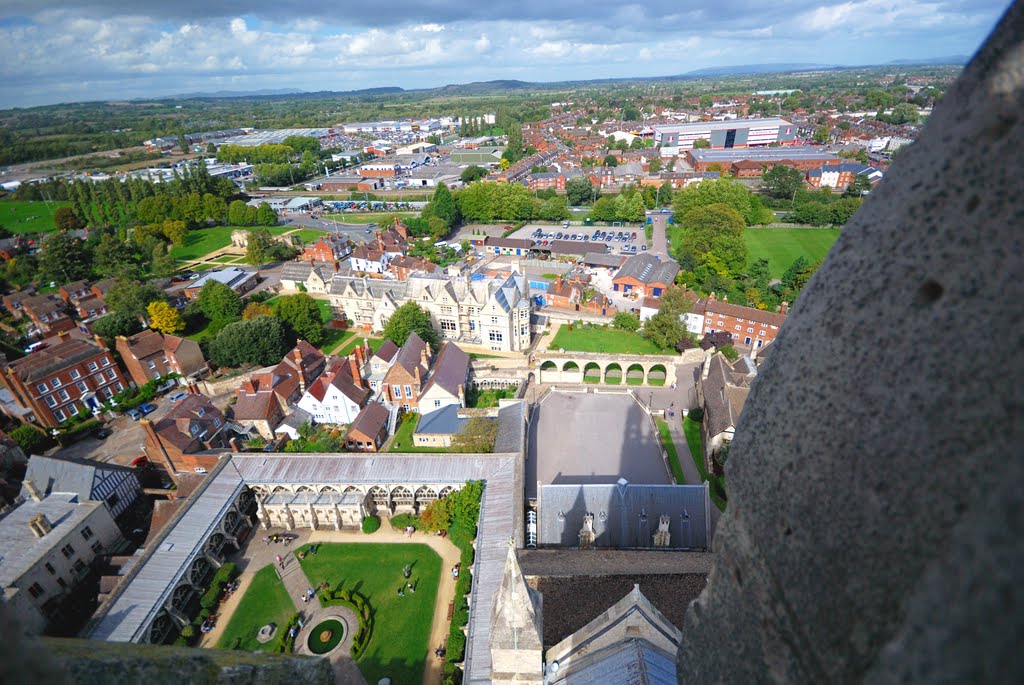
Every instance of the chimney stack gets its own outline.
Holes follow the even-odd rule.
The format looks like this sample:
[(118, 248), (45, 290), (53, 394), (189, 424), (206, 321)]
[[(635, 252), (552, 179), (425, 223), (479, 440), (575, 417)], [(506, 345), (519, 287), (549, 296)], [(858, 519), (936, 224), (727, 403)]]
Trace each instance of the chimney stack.
[(363, 387), (358, 360), (355, 355), (349, 358), (350, 368), (353, 382), (357, 387), (362, 388)]
[(784, 315), (788, 314), (789, 307), (789, 303), (785, 301), (783, 301), (780, 306), (779, 312)]
[(34, 501), (39, 502), (43, 499), (42, 495), (36, 487), (34, 483), (31, 479), (26, 479), (23, 481), (23, 485), (30, 495)]
[(44, 514), (38, 514), (28, 521), (28, 524), (34, 535), (38, 538), (43, 538), (47, 533), (51, 532), (53, 527), (51, 523)]
[(421, 353), (421, 360), (422, 364), (425, 368), (429, 369), (429, 359), (430, 349), (429, 344), (425, 344), (423, 349)]
[(229, 440), (230, 447), (231, 445), (232, 452), (237, 453), (241, 452), (241, 450), (238, 439), (235, 437), (231, 437)]
[(365, 363), (364, 359), (363, 350), (361, 346), (357, 346), (354, 350), (355, 357), (358, 361), (360, 367), (362, 367)]

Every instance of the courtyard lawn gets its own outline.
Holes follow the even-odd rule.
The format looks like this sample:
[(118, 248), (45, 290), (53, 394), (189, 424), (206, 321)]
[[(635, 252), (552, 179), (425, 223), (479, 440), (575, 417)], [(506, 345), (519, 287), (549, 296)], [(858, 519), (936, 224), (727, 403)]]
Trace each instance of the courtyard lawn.
[[(306, 555), (301, 564), (309, 580), (314, 586), (326, 581), (333, 591), (340, 587), (361, 594), (373, 610), (373, 631), (369, 644), (357, 663), (367, 683), (377, 683), (382, 677), (389, 677), (393, 683), (420, 683), (430, 648), (428, 644), (441, 569), (441, 558), (428, 546), (420, 544), (325, 544), (318, 545), (317, 555)], [(411, 564), (415, 592), (405, 591), (404, 598), (397, 595), (398, 588), (404, 585), (403, 566)]]
[(361, 224), (376, 223), (380, 225), (390, 224), (394, 216), (398, 216), (400, 219), (416, 217), (419, 214), (415, 212), (382, 212), (380, 213), (334, 213), (325, 215), (325, 220), (337, 221), (338, 223), (357, 224)]
[(262, 650), (266, 651), (273, 650), (277, 645), (276, 638), (265, 644), (260, 644), (256, 639), (259, 628), (269, 623), (275, 623), (279, 629), (283, 628), (296, 611), (295, 605), (287, 593), (273, 566), (269, 564), (255, 574), (244, 596), (232, 615), (216, 647), (223, 649), (235, 649), (235, 640), (239, 640), (238, 648), (244, 651)]
[(0, 201), (0, 224), (13, 233), (20, 234), (50, 232), (56, 230), (53, 219), (53, 214), (58, 208), (71, 206), (71, 202), (17, 201)]
[[(272, 235), (280, 235), (294, 228), (289, 226), (259, 227), (215, 226), (208, 228), (191, 230), (186, 233), (184, 245), (172, 246), (169, 255), (178, 260), (195, 260), (206, 256), (231, 244), (231, 233), (236, 230), (255, 230), (261, 228), (267, 228)], [(237, 248), (240, 253), (244, 253), (244, 248)]]
[(669, 426), (664, 419), (655, 419), (662, 445), (668, 454), (669, 464), (677, 484), (686, 484), (685, 478), (674, 442), (672, 438)]
[(459, 451), (451, 448), (437, 447), (419, 447), (414, 445), (413, 438), (413, 434), (418, 423), (420, 415), (416, 414), (413, 419), (406, 421), (399, 420), (393, 440), (388, 450), (390, 453), (450, 453), (454, 451)]
[(288, 233), (289, 236), (295, 236), (299, 238), (304, 245), (315, 243), (328, 234), (323, 231), (312, 229), (302, 228)]
[(467, 406), (471, 408), (484, 408), (497, 407), (499, 399), (510, 399), (515, 397), (516, 391), (515, 387), (509, 388), (485, 390), (481, 391), (475, 388), (471, 388), (467, 393), (466, 398)]
[(571, 332), (564, 324), (559, 330), (549, 347), (552, 350), (564, 349), (570, 351), (629, 354), (676, 354), (675, 350), (661, 350), (653, 343), (633, 332), (609, 328), (605, 329), (596, 327), (586, 328), (574, 327)]
[(812, 263), (824, 257), (838, 237), (840, 228), (810, 228), (804, 229), (782, 228), (750, 228), (745, 231), (744, 236), (749, 254), (749, 263), (754, 263), (757, 259), (764, 258), (768, 260), (772, 278), (780, 278), (788, 268), (798, 257), (803, 256)]
[(358, 346), (362, 345), (365, 339), (368, 343), (371, 350), (375, 352), (379, 348), (384, 341), (380, 338), (367, 337), (356, 332), (356, 334), (341, 348), (333, 353), (339, 356), (344, 356), (349, 354)]

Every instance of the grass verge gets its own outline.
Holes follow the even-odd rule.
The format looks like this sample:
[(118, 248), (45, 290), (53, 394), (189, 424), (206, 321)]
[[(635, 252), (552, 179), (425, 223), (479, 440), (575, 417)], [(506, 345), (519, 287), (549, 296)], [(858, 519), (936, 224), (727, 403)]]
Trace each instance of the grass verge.
[(274, 639), (264, 644), (259, 643), (256, 639), (259, 628), (269, 623), (275, 623), (281, 630), (295, 611), (295, 607), (272, 565), (268, 565), (256, 573), (218, 642), (217, 647), (223, 649), (233, 649), (271, 651), (278, 645), (278, 640)]
[(686, 484), (685, 478), (674, 443), (669, 426), (664, 419), (655, 419), (662, 444), (668, 455), (669, 464), (677, 484)]

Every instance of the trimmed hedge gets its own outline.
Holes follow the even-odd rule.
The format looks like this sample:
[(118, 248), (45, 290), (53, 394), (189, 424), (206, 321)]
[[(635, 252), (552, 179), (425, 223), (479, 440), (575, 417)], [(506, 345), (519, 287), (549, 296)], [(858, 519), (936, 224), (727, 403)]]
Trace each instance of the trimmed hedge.
[(377, 531), (380, 527), (381, 523), (379, 517), (375, 516), (367, 516), (362, 519), (361, 529), (364, 534), (371, 534)]
[(461, 571), (456, 582), (454, 601), (456, 606), (452, 617), (446, 649), (446, 657), (443, 673), (445, 683), (462, 683), (462, 671), (456, 664), (464, 659), (466, 639), (463, 629), (468, 623), (469, 611), (468, 596), (472, 587), (472, 577), (469, 571), (474, 561), (474, 553), (473, 542), (476, 537), (479, 506), (471, 520), (456, 515), (448, 531), (448, 537), (460, 550)]
[(395, 530), (404, 530), (409, 525), (418, 530), (422, 525), (418, 516), (410, 513), (404, 513), (393, 517), (389, 520), (391, 525)]
[(299, 614), (295, 613), (288, 621), (281, 633), (275, 651), (279, 653), (293, 653), (295, 640), (299, 636), (292, 637), (290, 634), (292, 628), (297, 626), (299, 618)]
[(329, 593), (321, 589), (320, 596), (322, 606), (348, 606), (357, 616), (360, 625), (354, 636), (350, 651), (353, 660), (358, 660), (366, 649), (372, 636), (373, 626), (373, 611), (366, 599), (358, 593), (344, 589), (339, 586), (335, 591)]
[(200, 605), (202, 609), (211, 611), (218, 605), (224, 586), (234, 578), (237, 573), (237, 565), (233, 562), (227, 562), (217, 570), (214, 574), (209, 587), (200, 600)]

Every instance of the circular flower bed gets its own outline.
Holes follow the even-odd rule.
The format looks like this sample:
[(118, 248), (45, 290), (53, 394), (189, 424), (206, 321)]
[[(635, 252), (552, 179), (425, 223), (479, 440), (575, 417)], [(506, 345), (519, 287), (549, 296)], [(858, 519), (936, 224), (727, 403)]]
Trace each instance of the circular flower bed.
[(344, 636), (344, 628), (341, 622), (336, 619), (327, 619), (314, 626), (310, 631), (307, 640), (307, 645), (312, 653), (318, 655), (323, 655), (328, 653), (334, 649), (340, 643)]

